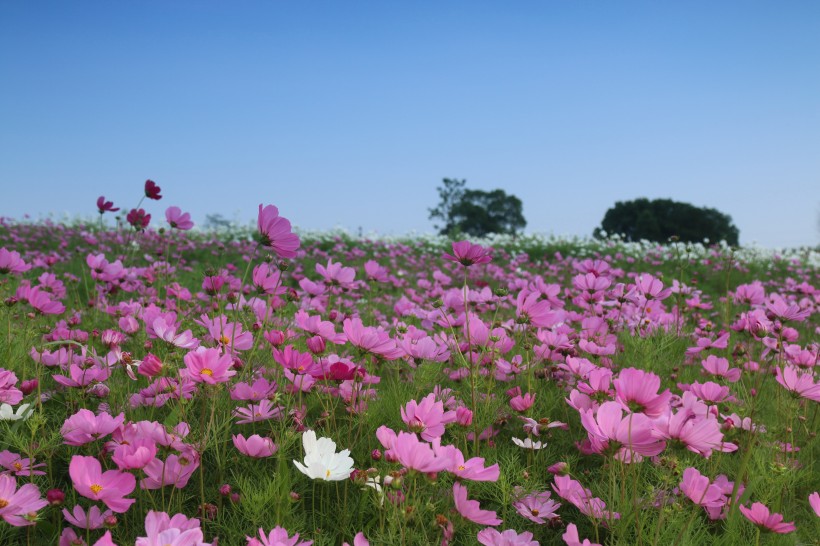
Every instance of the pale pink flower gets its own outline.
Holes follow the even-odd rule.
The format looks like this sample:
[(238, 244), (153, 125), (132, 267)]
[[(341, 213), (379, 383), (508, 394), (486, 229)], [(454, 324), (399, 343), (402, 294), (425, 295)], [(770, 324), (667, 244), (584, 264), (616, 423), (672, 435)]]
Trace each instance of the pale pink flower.
[(456, 417), (455, 411), (444, 411), (444, 406), (441, 401), (437, 401), (434, 393), (430, 393), (418, 403), (413, 399), (400, 409), (402, 419), (411, 431), (419, 433), (422, 439), (428, 441), (441, 437), (445, 431), (445, 425), (454, 422)]
[(467, 496), (468, 492), (466, 487), (457, 482), (453, 484), (453, 494), (456, 510), (465, 518), (478, 524), (495, 526), (501, 524), (502, 520), (498, 518), (496, 512), (481, 509), (478, 501), (472, 500), (468, 500)]
[(239, 451), (245, 455), (256, 458), (263, 458), (272, 456), (278, 449), (271, 438), (259, 436), (255, 434), (246, 439), (242, 434), (232, 436), (234, 445)]
[(478, 542), (485, 546), (539, 546), (539, 542), (533, 539), (533, 534), (529, 532), (518, 533), (514, 530), (509, 529), (501, 532), (489, 527), (479, 531), (476, 538)]
[(755, 501), (750, 508), (741, 505), (738, 507), (741, 512), (748, 520), (762, 528), (781, 534), (785, 534), (793, 532), (796, 528), (793, 522), (783, 522), (783, 515), (776, 513), (771, 513), (767, 506)]
[(171, 227), (180, 230), (190, 230), (194, 225), (191, 220), (190, 213), (183, 213), (179, 207), (175, 206), (170, 206), (165, 213), (166, 219)]

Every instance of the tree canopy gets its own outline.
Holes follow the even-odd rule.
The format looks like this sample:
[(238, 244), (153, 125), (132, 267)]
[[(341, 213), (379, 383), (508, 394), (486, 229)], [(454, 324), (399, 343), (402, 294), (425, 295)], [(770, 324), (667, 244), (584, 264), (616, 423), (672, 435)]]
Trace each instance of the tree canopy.
[(730, 245), (737, 246), (739, 242), (739, 230), (732, 222), (731, 217), (713, 208), (697, 207), (688, 203), (679, 202), (668, 199), (654, 199), (641, 198), (630, 201), (618, 202), (606, 212), (600, 227), (596, 229), (594, 235), (599, 238), (602, 232), (621, 235), (628, 241), (637, 241), (643, 239), (658, 242), (667, 242), (673, 235), (683, 242), (716, 242), (724, 240)]
[(523, 204), (519, 198), (500, 189), (489, 191), (466, 189), (466, 180), (445, 178), (437, 190), (440, 198), (438, 205), (429, 210), (429, 219), (438, 221), (436, 226), (440, 234), (454, 236), (462, 234), (479, 237), (492, 233), (515, 234), (526, 226), (526, 221), (523, 216)]

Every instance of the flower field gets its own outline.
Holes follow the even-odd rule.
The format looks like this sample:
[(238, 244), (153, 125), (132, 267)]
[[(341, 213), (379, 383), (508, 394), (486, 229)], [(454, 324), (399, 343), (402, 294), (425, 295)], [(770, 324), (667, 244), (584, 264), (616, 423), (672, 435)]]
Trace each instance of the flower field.
[[(532, 238), (451, 243), (435, 239), (370, 240), (345, 236), (297, 234), (274, 206), (260, 206), (256, 229), (209, 234), (192, 230), (191, 216), (169, 206), (162, 222), (138, 205), (113, 226), (103, 220), (119, 209), (101, 196), (99, 224), (0, 221), (0, 544), (121, 545), (523, 545), (680, 545), (819, 544), (820, 510), (818, 340), (820, 336), (820, 261), (813, 251), (778, 256), (674, 242), (664, 246)], [(149, 206), (163, 197), (154, 182), (144, 187)]]

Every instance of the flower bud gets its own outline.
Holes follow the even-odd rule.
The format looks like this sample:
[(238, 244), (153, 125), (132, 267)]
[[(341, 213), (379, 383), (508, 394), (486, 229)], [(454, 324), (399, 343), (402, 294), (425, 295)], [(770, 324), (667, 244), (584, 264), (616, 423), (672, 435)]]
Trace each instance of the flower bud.
[(46, 494), (46, 499), (49, 504), (53, 506), (59, 506), (64, 502), (65, 498), (65, 494), (62, 490), (58, 489), (49, 489)]
[(30, 394), (36, 390), (38, 386), (38, 381), (35, 377), (35, 379), (26, 380), (21, 382), (20, 387), (20, 391), (25, 395)]
[(143, 359), (137, 369), (137, 372), (145, 377), (152, 378), (160, 374), (163, 368), (163, 364), (159, 358), (151, 353), (148, 353)]
[(307, 339), (306, 342), (308, 348), (314, 355), (319, 355), (325, 352), (326, 348), (326, 343), (324, 339), (320, 336), (316, 335)]

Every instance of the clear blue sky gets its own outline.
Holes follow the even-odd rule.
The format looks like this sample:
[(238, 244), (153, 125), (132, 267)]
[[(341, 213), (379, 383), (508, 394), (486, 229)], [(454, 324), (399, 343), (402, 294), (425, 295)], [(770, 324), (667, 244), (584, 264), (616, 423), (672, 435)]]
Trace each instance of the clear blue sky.
[(321, 229), (338, 225), (396, 235), (412, 230), (433, 231), (426, 210), (437, 202), (436, 188), (443, 177), (466, 178), (470, 187), (489, 190), (499, 187), (522, 198), (529, 231), (589, 235), (615, 200), (663, 196), (730, 213), (741, 232), (741, 242), (778, 246), (817, 244), (820, 209), (820, 2), (690, 1), (380, 2), (250, 1), (30, 2), (19, 0), (0, 3), (0, 215), (93, 214), (100, 193), (124, 207), (134, 207), (147, 177), (163, 188), (164, 200), (148, 204), (158, 218), (168, 205), (179, 205), (201, 221), (208, 212), (252, 220), (259, 202), (277, 204), (282, 214), (301, 227)]

